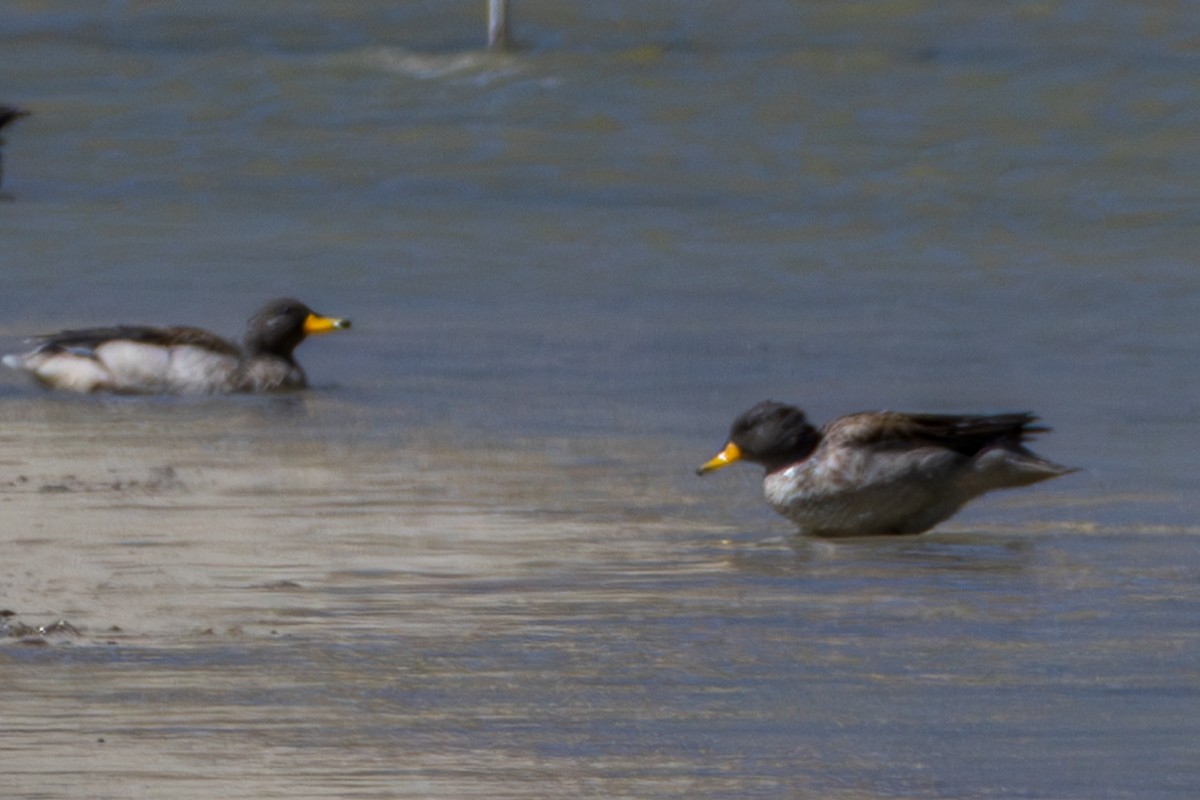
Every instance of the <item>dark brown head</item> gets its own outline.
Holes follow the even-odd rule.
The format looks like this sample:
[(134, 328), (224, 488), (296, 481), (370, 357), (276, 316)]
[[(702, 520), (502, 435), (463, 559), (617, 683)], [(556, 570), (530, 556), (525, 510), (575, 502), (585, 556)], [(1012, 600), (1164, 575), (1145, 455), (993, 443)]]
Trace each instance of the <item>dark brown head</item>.
[(795, 407), (765, 400), (737, 417), (731, 427), (727, 445), (718, 455), (698, 468), (697, 473), (701, 475), (722, 468), (740, 460), (762, 465), (769, 473), (798, 462), (810, 455), (820, 441), (820, 432), (809, 423), (803, 411)]
[(293, 350), (309, 335), (317, 335), (352, 327), (349, 320), (326, 317), (315, 313), (304, 304), (294, 299), (278, 299), (267, 304), (248, 321), (244, 342), (247, 354), (270, 354), (291, 360)]

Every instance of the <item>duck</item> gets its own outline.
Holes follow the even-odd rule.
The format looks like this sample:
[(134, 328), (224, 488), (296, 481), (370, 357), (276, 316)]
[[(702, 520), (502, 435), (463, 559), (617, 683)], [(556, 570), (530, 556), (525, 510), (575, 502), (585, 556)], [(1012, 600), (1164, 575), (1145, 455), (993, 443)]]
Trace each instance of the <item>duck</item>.
[(26, 372), (47, 388), (85, 394), (103, 392), (123, 394), (217, 394), (274, 392), (307, 388), (307, 377), (292, 352), (307, 337), (351, 328), (350, 320), (319, 315), (297, 299), (284, 298), (269, 301), (249, 319), (241, 346), (203, 329), (183, 326), (155, 327), (134, 325), (68, 330), (34, 338), (38, 345), (29, 352), (4, 356), (2, 362), (8, 367)]
[(740, 414), (731, 426), (726, 447), (696, 470), (701, 476), (742, 461), (764, 467), (764, 496), (775, 511), (794, 522), (803, 536), (834, 537), (922, 534), (953, 515), (968, 502), (989, 491), (1027, 486), (1077, 471), (1039, 457), (1024, 446), (1032, 436), (1049, 432), (1032, 412), (989, 414), (938, 414), (879, 411), (854, 413), (837, 418), (817, 429), (799, 407), (766, 400)]

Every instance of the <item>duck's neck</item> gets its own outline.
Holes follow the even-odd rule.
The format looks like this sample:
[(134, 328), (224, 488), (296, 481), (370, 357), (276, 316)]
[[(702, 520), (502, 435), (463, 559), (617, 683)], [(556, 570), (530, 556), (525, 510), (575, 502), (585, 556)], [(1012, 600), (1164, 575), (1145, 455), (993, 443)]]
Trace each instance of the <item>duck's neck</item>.
[(821, 440), (821, 435), (819, 431), (811, 426), (805, 426), (784, 448), (757, 459), (758, 463), (762, 465), (768, 475), (784, 470), (805, 460), (816, 450)]
[(293, 356), (294, 349), (301, 342), (275, 342), (267, 343), (252, 335), (246, 337), (243, 343), (243, 359), (249, 360), (258, 357), (268, 357), (277, 358), (293, 365), (296, 363)]

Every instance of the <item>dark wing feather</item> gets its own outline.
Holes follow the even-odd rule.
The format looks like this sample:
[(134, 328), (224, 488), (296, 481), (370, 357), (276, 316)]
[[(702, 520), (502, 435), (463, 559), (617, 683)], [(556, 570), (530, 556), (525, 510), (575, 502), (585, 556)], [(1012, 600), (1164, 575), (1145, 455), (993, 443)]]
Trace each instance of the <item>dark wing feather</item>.
[(970, 456), (991, 445), (1002, 443), (1019, 445), (1033, 435), (1049, 431), (1047, 427), (1034, 425), (1038, 417), (1028, 412), (987, 415), (952, 415), (887, 412), (867, 412), (843, 417), (827, 425), (824, 434), (826, 440), (848, 445), (889, 447), (921, 444), (939, 446)]
[(93, 353), (95, 348), (105, 343), (119, 340), (164, 347), (188, 345), (204, 348), (219, 353), (237, 356), (241, 351), (236, 345), (212, 333), (199, 328), (183, 327), (155, 327), (122, 325), (112, 327), (68, 330), (40, 337), (38, 351), (67, 351), (81, 355)]

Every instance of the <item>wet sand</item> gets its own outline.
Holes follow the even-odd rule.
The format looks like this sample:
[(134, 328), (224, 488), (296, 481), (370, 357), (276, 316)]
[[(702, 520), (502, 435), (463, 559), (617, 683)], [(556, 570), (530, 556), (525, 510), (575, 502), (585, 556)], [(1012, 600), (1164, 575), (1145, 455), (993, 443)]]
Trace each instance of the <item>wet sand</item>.
[[(64, 618), (92, 633), (119, 626), (122, 638), (172, 639), (189, 635), (302, 624), (286, 609), (297, 600), (286, 592), (346, 574), (373, 573), (420, 577), (502, 576), (521, 571), (529, 559), (566, 563), (589, 560), (614, 534), (607, 525), (599, 538), (581, 506), (569, 516), (555, 513), (553, 497), (566, 495), (570, 481), (587, 482), (586, 466), (566, 475), (539, 453), (483, 444), (473, 451), (431, 442), (369, 443), (297, 437), (289, 420), (298, 410), (255, 401), (222, 408), (221, 401), (188, 406), (187, 401), (51, 400), (41, 409), (33, 402), (17, 408), (5, 442), (0, 498), (13, 557), (3, 566), (7, 603), (25, 619)], [(283, 618), (264, 622), (253, 609), (264, 603)], [(586, 553), (568, 546), (577, 537), (585, 541)], [(588, 505), (587, 492), (577, 492), (577, 503)], [(605, 490), (620, 491), (609, 478)]]
[[(214, 411), (212, 405), (53, 399), (10, 407), (0, 496), (7, 534), (0, 580), (12, 635), (0, 653), (9, 677), (5, 705), (6, 792), (22, 797), (521, 796), (543, 781), (535, 758), (475, 745), (467, 762), (450, 741), (416, 743), (394, 714), (352, 708), (362, 701), (380, 711), (394, 691), (398, 712), (440, 724), (453, 716), (449, 739), (468, 739), (497, 712), (454, 696), (462, 682), (481, 680), (488, 692), (539, 677), (469, 663), (490, 661), (485, 641), (510, 635), (543, 615), (542, 603), (598, 603), (614, 587), (592, 576), (638, 564), (624, 580), (644, 581), (640, 537), (672, 527), (650, 515), (589, 524), (552, 508), (568, 482), (587, 475), (564, 476), (534, 452), (433, 450), (426, 444), (395, 450), (271, 436), (285, 425), (267, 400)], [(381, 763), (378, 737), (424, 751), (419, 763)], [(322, 766), (306, 754), (313, 748), (340, 753)], [(455, 706), (450, 713), (425, 704), (436, 695)]]
[[(1001, 495), (983, 515), (1027, 522), (950, 527), (920, 538), (831, 544), (790, 539), (783, 525), (700, 515), (699, 498), (612, 460), (628, 443), (487, 445), (460, 448), (446, 432), (375, 445), (345, 437), (344, 408), (315, 396), (298, 407), (265, 403), (22, 401), (8, 404), (0, 500), (6, 531), (0, 579), (10, 630), (67, 622), (64, 629), (3, 642), (5, 790), (13, 797), (671, 797), (816, 795), (835, 798), (906, 796), (1130, 796), (1151, 784), (1165, 797), (1198, 777), (1190, 741), (1172, 735), (1188, 705), (1171, 698), (1188, 675), (1197, 578), (1171, 554), (1194, 547), (1195, 532), (1098, 532), (1051, 521), (1056, 507), (1071, 507), (1071, 492)], [(1114, 753), (1133, 751), (1160, 771), (1150, 783), (1113, 766)], [(342, 437), (320, 433), (330, 418), (342, 420)]]

